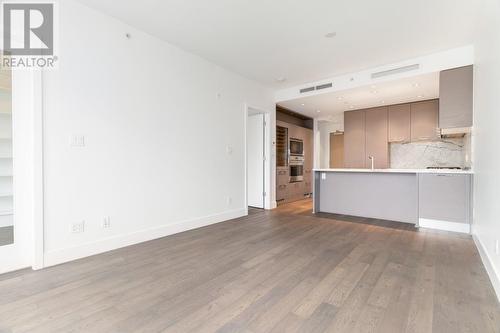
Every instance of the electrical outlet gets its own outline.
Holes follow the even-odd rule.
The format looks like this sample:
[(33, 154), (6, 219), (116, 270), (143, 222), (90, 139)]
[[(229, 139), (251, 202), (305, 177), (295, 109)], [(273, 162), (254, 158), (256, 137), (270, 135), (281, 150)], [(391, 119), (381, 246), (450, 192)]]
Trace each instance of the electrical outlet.
[(72, 224), (71, 227), (71, 233), (80, 233), (84, 232), (85, 226), (85, 221), (80, 221), (82, 222), (77, 222)]
[(232, 197), (229, 197), (229, 195), (226, 199), (227, 206), (231, 206), (232, 202)]
[(496, 240), (495, 245), (495, 251), (496, 255), (499, 255), (500, 253), (500, 244), (499, 240)]
[(105, 217), (104, 217), (102, 225), (102, 228), (106, 229), (111, 227), (111, 220), (109, 216)]

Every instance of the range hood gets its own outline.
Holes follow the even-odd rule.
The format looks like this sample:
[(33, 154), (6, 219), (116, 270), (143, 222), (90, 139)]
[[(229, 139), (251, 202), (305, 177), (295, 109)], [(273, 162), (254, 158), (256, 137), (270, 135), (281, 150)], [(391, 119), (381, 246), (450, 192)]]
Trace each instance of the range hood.
[(443, 138), (461, 138), (465, 136), (467, 134), (471, 133), (472, 128), (470, 127), (463, 127), (461, 128), (444, 128), (440, 129), (442, 139)]

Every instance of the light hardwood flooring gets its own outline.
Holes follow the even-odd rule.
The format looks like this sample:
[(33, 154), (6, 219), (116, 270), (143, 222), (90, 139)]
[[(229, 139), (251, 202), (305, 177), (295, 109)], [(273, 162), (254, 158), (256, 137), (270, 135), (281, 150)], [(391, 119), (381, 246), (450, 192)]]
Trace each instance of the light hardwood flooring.
[(310, 200), (282, 206), (273, 212), (252, 210), (249, 216), (133, 246), (35, 272), (28, 270), (0, 275), (0, 332), (120, 332), (385, 332), (500, 332), (500, 308), (471, 237), (451, 233), (423, 231), (398, 223), (326, 215), (312, 216)]

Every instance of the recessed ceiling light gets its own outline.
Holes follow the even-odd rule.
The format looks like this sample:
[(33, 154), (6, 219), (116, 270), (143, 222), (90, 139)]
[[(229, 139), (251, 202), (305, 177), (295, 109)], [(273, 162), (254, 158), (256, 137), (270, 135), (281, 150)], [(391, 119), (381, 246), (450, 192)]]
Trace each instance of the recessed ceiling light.
[(324, 35), (326, 36), (323, 37), (328, 38), (334, 38), (336, 36), (336, 32), (330, 32)]
[(276, 82), (281, 83), (285, 82), (287, 79), (284, 77), (278, 77), (277, 79), (276, 77)]
[(373, 90), (370, 92), (375, 94), (379, 92), (376, 90)]
[(345, 97), (340, 96), (337, 97), (338, 100), (341, 100)]
[(413, 86), (417, 88), (418, 86), (419, 88), (419, 83), (414, 83)]
[(305, 106), (305, 103), (302, 103), (301, 106)]
[(351, 104), (350, 109), (354, 109), (354, 106), (352, 105)]
[(384, 104), (385, 104), (385, 100), (382, 100), (381, 103)]
[(320, 113), (322, 111), (320, 110), (316, 110), (317, 113)]
[(418, 95), (417, 98), (423, 98), (425, 96), (423, 95)]

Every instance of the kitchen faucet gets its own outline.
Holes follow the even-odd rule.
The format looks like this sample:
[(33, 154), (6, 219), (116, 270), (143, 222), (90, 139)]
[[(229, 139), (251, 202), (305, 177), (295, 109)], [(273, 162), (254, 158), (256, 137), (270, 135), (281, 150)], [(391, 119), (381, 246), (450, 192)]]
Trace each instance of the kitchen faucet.
[(374, 156), (368, 156), (368, 157), (371, 161), (371, 170), (374, 170)]

